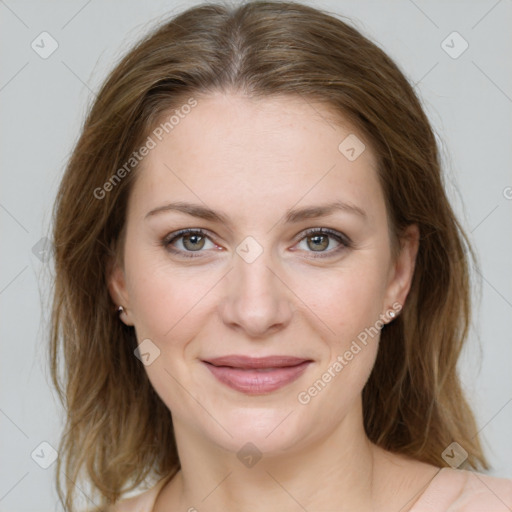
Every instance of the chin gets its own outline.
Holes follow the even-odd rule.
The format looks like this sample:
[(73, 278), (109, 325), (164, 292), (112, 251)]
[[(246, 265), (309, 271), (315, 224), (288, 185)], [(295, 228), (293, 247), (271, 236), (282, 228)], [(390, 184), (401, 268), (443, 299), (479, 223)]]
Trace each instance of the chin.
[[(203, 435), (219, 446), (238, 455), (247, 451), (259, 452), (267, 457), (282, 454), (291, 450), (296, 450), (312, 436), (315, 423), (310, 416), (311, 412), (304, 408), (293, 405), (286, 406), (285, 403), (291, 404), (289, 400), (278, 406), (276, 401), (276, 407), (237, 407), (216, 416), (219, 422), (230, 433), (232, 438), (221, 428), (213, 430), (209, 429), (203, 431)], [(208, 425), (211, 429), (211, 421)]]

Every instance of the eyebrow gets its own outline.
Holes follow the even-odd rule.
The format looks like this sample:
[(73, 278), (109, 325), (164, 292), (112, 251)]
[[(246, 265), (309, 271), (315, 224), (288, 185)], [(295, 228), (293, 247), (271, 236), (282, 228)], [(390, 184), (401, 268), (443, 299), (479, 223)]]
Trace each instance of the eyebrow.
[[(296, 223), (303, 220), (328, 216), (338, 211), (340, 211), (356, 215), (366, 220), (367, 216), (366, 212), (354, 204), (348, 202), (336, 201), (325, 205), (317, 206), (305, 207), (297, 209), (288, 209), (285, 215), (285, 223)], [(230, 221), (228, 216), (220, 212), (218, 212), (202, 205), (184, 202), (174, 202), (156, 208), (150, 211), (145, 215), (145, 219), (149, 218), (157, 214), (165, 212), (174, 211), (181, 212), (202, 219), (225, 224), (230, 226)]]

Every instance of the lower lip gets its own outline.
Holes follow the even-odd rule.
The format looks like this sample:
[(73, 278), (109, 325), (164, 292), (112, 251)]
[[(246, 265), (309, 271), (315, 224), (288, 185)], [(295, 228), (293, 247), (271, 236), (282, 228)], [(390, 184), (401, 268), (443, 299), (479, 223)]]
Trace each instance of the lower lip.
[(311, 361), (306, 361), (298, 365), (289, 367), (274, 368), (269, 370), (241, 369), (223, 366), (215, 366), (209, 363), (203, 362), (213, 375), (222, 383), (233, 389), (246, 394), (255, 395), (268, 393), (279, 389), (299, 378), (309, 365)]

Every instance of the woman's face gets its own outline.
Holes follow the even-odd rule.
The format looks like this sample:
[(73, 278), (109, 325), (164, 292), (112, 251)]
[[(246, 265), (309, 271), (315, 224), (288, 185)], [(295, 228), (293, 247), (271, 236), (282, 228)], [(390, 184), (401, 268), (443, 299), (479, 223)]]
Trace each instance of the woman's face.
[[(335, 124), (326, 107), (290, 96), (252, 100), (237, 94), (217, 94), (202, 98), (164, 137), (152, 135), (155, 145), (141, 162), (128, 207), (123, 269), (118, 267), (111, 275), (109, 286), (114, 301), (126, 307), (121, 320), (134, 326), (149, 379), (173, 417), (177, 436), (191, 433), (235, 452), (249, 441), (263, 452), (270, 453), (316, 441), (344, 424), (360, 426), (360, 395), (373, 367), (379, 343), (379, 329), (404, 302), (411, 282), (417, 246), (414, 236), (404, 245), (398, 260), (392, 261), (384, 196), (377, 179), (376, 161), (369, 146), (345, 123)], [(190, 229), (203, 232), (177, 235), (178, 230)], [(413, 225), (409, 234), (418, 234)]]

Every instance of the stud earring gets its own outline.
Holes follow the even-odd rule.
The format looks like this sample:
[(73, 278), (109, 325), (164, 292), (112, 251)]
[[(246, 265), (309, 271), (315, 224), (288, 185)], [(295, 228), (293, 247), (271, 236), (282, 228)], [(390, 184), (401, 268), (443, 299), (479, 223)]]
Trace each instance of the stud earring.
[(394, 311), (390, 311), (389, 314), (389, 315), (391, 318), (395, 318), (396, 315)]
[(121, 304), (116, 311), (120, 314), (123, 312), (124, 312), (124, 308)]

